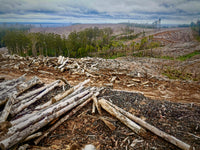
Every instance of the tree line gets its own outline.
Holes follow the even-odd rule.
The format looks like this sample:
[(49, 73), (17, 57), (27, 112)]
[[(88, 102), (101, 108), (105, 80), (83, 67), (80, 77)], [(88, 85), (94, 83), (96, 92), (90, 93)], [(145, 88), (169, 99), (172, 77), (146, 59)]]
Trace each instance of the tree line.
[[(158, 42), (153, 41), (153, 37), (145, 37), (145, 33), (144, 31), (140, 33), (134, 34), (134, 28), (128, 26), (121, 30), (124, 32), (119, 36), (113, 35), (113, 30), (110, 28), (99, 29), (98, 27), (90, 28), (77, 32), (78, 31), (74, 31), (69, 34), (68, 37), (63, 36), (53, 33), (40, 33), (42, 32), (34, 33), (30, 33), (28, 29), (25, 28), (12, 30), (6, 30), (6, 31), (2, 39), (2, 43), (7, 47), (10, 54), (17, 54), (21, 56), (36, 56), (41, 55), (45, 56), (56, 57), (60, 55), (75, 58), (79, 58), (89, 56), (96, 56), (106, 58), (112, 58), (129, 55), (131, 53), (135, 53), (133, 52), (145, 49), (150, 49), (161, 46)], [(144, 35), (140, 42), (135, 42), (131, 40), (135, 39), (140, 35)], [(132, 41), (128, 44), (127, 41)]]
[(100, 29), (96, 27), (92, 28), (89, 28), (79, 32), (74, 31), (69, 34), (67, 39), (65, 36), (61, 36), (57, 34), (51, 33), (31, 33), (27, 31), (17, 30), (8, 30), (5, 34), (3, 40), (9, 51), (9, 53), (13, 54), (17, 54), (23, 56), (35, 56), (39, 55), (50, 56), (57, 56), (61, 55), (71, 57), (80, 57), (89, 56), (94, 52), (102, 51), (108, 47), (109, 49), (112, 45), (111, 38), (111, 36), (113, 32), (111, 28), (107, 28), (101, 29)]

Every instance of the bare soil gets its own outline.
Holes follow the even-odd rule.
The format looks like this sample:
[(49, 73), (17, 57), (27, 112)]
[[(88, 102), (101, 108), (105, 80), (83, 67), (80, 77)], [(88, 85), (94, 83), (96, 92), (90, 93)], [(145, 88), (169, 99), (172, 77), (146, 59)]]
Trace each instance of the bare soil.
[[(45, 83), (49, 83), (53, 81), (58, 77), (65, 77), (72, 86), (90, 77), (91, 81), (87, 86), (107, 87), (99, 96), (111, 101), (118, 106), (132, 113), (165, 132), (170, 134), (187, 143), (193, 146), (197, 149), (200, 149), (200, 81), (182, 80), (172, 80), (162, 75), (163, 67), (168, 66), (179, 68), (186, 68), (186, 71), (200, 75), (200, 57), (196, 56), (186, 61), (181, 62), (179, 61), (158, 59), (154, 58), (135, 58), (130, 56), (116, 59), (117, 60), (107, 60), (96, 58), (74, 59), (70, 61), (76, 61), (81, 66), (85, 66), (90, 69), (92, 65), (96, 65), (97, 70), (91, 70), (90, 75), (84, 73), (74, 72), (71, 68), (61, 72), (53, 67), (49, 67), (42, 65), (33, 64), (29, 66), (27, 60), (21, 60), (19, 67), (14, 67), (19, 61), (17, 60), (0, 58), (0, 75), (4, 76), (8, 79), (16, 78), (27, 72), (28, 79), (37, 74)], [(95, 145), (97, 149), (131, 149), (155, 149), (159, 150), (168, 149), (179, 149), (150, 132), (144, 137), (139, 136), (133, 132), (119, 121), (113, 118), (112, 122), (116, 126), (116, 130), (112, 131), (100, 120), (98, 114), (91, 114), (92, 103), (80, 111), (69, 120), (64, 123), (40, 143), (39, 146), (34, 146), (30, 149), (62, 149), (79, 148), (86, 144), (91, 143)], [(159, 50), (166, 54), (170, 54), (177, 57), (200, 49), (199, 44), (192, 38), (190, 29), (182, 29), (178, 30), (172, 30), (156, 33), (155, 37), (168, 40), (167, 44)], [(56, 89), (50, 96), (54, 95), (60, 90)], [(48, 95), (42, 101), (49, 99)], [(107, 113), (103, 112), (104, 115), (110, 117)], [(46, 73), (41, 73), (40, 70), (48, 72)], [(186, 37), (180, 38), (182, 34)], [(117, 78), (112, 82), (113, 77)]]

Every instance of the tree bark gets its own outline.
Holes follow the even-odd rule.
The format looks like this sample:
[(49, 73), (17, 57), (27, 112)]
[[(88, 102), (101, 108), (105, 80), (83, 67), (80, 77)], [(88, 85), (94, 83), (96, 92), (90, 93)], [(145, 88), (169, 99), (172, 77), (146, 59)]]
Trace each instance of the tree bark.
[[(73, 108), (83, 102), (87, 99), (91, 97), (93, 93), (88, 93), (88, 91), (83, 93), (86, 94), (86, 93), (88, 94), (83, 96), (85, 97), (81, 98), (76, 96), (76, 99), (74, 96), (73, 99), (76, 100), (72, 103), (68, 105), (62, 109), (50, 115), (45, 115), (48, 111), (52, 112), (52, 110), (55, 110), (55, 107), (49, 109), (42, 113), (42, 120), (38, 120), (36, 123), (32, 123), (27, 126), (27, 128), (26, 128), (21, 131), (14, 132), (14, 134), (5, 139), (1, 141), (0, 142), (0, 148), (4, 150), (4, 149), (8, 149), (12, 147), (14, 145), (22, 141), (28, 136), (43, 127), (56, 118), (57, 118)], [(36, 119), (35, 118), (34, 116), (33, 118), (29, 118), (32, 120)], [(79, 95), (80, 97), (80, 94)], [(71, 99), (72, 101), (72, 98)]]
[(3, 111), (2, 112), (1, 116), (0, 117), (0, 123), (6, 121), (11, 109), (14, 99), (11, 95), (5, 106)]
[(107, 101), (106, 101), (110, 106), (115, 107), (115, 109), (122, 113), (122, 114), (126, 116), (130, 119), (136, 122), (150, 131), (160, 137), (171, 143), (184, 150), (188, 150), (191, 149), (191, 146), (181, 141), (173, 136), (170, 135), (166, 133), (151, 125), (139, 118), (128, 112), (127, 112), (111, 103)]
[(8, 133), (9, 135), (13, 134), (18, 131), (21, 130), (27, 126), (29, 126), (29, 125), (34, 123), (40, 120), (41, 120), (41, 119), (53, 114), (55, 112), (57, 112), (65, 107), (66, 107), (75, 101), (88, 94), (90, 92), (87, 90), (79, 94), (72, 97), (71, 98), (64, 101), (60, 101), (59, 103), (55, 103), (55, 104), (48, 107), (38, 112), (26, 120), (23, 120), (25, 121), (18, 123), (20, 124), (17, 124), (9, 129)]
[(36, 85), (41, 83), (41, 82), (38, 77), (34, 76), (36, 77), (34, 77), (30, 80), (24, 84), (23, 85), (22, 87), (19, 87), (19, 92), (17, 94), (18, 97), (20, 95), (32, 87)]
[(37, 145), (41, 140), (49, 135), (49, 133), (51, 133), (53, 131), (64, 122), (67, 120), (82, 108), (91, 101), (91, 98), (89, 98), (89, 99), (75, 108), (68, 114), (62, 118), (54, 125), (46, 131), (44, 132), (42, 136), (35, 140), (34, 143)]
[(37, 101), (38, 100), (43, 96), (49, 92), (57, 86), (58, 86), (58, 85), (60, 81), (58, 80), (56, 81), (51, 84), (53, 86), (51, 86), (47, 88), (41, 93), (32, 99), (28, 101), (27, 100), (23, 101), (22, 101), (16, 105), (15, 104), (12, 108), (11, 115), (15, 115), (21, 111), (26, 108), (30, 105)]
[(36, 133), (35, 133), (31, 135), (26, 138), (25, 139), (23, 142), (29, 141), (33, 139), (41, 136), (42, 134), (42, 132), (38, 132)]
[[(95, 105), (99, 114), (102, 115), (102, 114), (101, 110), (100, 105), (97, 100), (97, 97), (94, 95), (92, 98)], [(98, 94), (99, 94), (99, 93), (98, 92)]]
[(1, 83), (0, 82), (0, 87), (5, 87), (11, 84), (11, 85), (14, 84), (19, 83), (17, 82), (23, 81), (21, 82), (25, 81), (25, 75), (27, 74), (25, 74), (16, 79), (5, 81)]
[(117, 118), (118, 119), (132, 130), (139, 135), (143, 135), (141, 136), (145, 135), (145, 133), (146, 131), (141, 127), (132, 121), (116, 110), (115, 105), (113, 105), (111, 106), (108, 101), (104, 99), (101, 99), (98, 101), (102, 108), (104, 109), (113, 116)]
[(68, 59), (67, 59), (62, 63), (63, 64), (59, 66), (58, 69), (59, 69), (63, 68), (68, 61)]

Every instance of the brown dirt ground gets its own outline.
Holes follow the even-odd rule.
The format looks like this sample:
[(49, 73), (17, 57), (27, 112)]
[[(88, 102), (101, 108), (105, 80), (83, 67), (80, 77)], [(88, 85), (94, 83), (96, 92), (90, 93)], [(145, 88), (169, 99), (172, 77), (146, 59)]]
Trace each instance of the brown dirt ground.
[[(8, 79), (16, 78), (26, 73), (28, 79), (35, 75), (37, 75), (44, 83), (49, 83), (53, 81), (58, 77), (65, 77), (71, 85), (75, 85), (84, 80), (90, 78), (91, 82), (86, 86), (93, 86), (102, 87), (109, 83), (113, 76), (117, 77), (111, 88), (107, 88), (99, 97), (103, 97), (124, 109), (147, 121), (149, 123), (187, 143), (193, 146), (197, 149), (200, 149), (200, 82), (188, 81), (172, 80), (154, 77), (131, 77), (126, 73), (115, 75), (112, 74), (112, 70), (107, 69), (98, 71), (94, 74), (101, 74), (101, 76), (93, 77), (88, 77), (83, 74), (73, 74), (69, 71), (61, 72), (52, 67), (46, 68), (48, 67), (39, 66), (38, 70), (31, 70), (33, 72), (25, 72), (20, 70), (7, 67), (8, 68), (0, 68), (0, 75), (4, 76)], [(99, 149), (123, 149), (155, 149), (159, 150), (168, 149), (178, 149), (178, 148), (161, 139), (150, 132), (147, 132), (147, 136), (143, 137), (137, 135), (119, 121), (113, 118), (112, 122), (117, 128), (112, 132), (99, 118), (99, 114), (91, 114), (92, 103), (91, 103), (80, 111), (69, 120), (64, 123), (46, 138), (40, 142), (39, 147), (33, 145), (31, 149), (70, 149), (70, 147), (81, 147), (86, 144), (91, 143), (95, 145)], [(3, 65), (16, 62), (0, 59), (0, 65)], [(49, 72), (53, 74), (42, 74), (37, 71), (41, 70)], [(54, 95), (60, 91), (58, 89), (49, 95)], [(103, 115), (112, 117), (105, 112), (104, 111)], [(140, 140), (134, 146), (134, 140)], [(136, 79), (140, 80), (140, 83), (133, 81)], [(48, 96), (42, 100), (47, 101)], [(169, 31), (164, 33), (169, 34)], [(123, 90), (121, 91), (115, 91), (117, 90)]]

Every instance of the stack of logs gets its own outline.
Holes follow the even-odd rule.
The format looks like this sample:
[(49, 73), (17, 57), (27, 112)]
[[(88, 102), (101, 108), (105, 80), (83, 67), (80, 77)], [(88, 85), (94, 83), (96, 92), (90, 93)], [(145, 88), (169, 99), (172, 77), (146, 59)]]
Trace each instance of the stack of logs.
[[(33, 87), (38, 84), (44, 84), (36, 76), (29, 80), (27, 82), (24, 75), (16, 79), (0, 82), (0, 89), (1, 93), (0, 98), (0, 104), (3, 109), (0, 113), (0, 149), (9, 149), (14, 146), (21, 143), (25, 143), (30, 140), (37, 139), (33, 141), (37, 145), (43, 138), (47, 136), (60, 125), (91, 101), (93, 101), (92, 113), (94, 113), (96, 108), (100, 115), (102, 115), (102, 108), (113, 116), (119, 120), (136, 133), (144, 137), (146, 133), (146, 129), (165, 139), (166, 140), (182, 149), (190, 150), (191, 146), (160, 130), (137, 117), (127, 112), (108, 101), (97, 96), (101, 93), (103, 88), (100, 89), (95, 87), (85, 87), (85, 85), (91, 81), (89, 79), (82, 82), (77, 85), (66, 90), (51, 98), (44, 103), (37, 106), (34, 103), (38, 101), (44, 96), (58, 86), (64, 86), (61, 84), (61, 80), (57, 80), (51, 83), (35, 89)], [(103, 117), (101, 118), (109, 128), (113, 130), (112, 122), (111, 123)], [(40, 129), (51, 123), (51, 126), (47, 130), (42, 133)], [(31, 109), (30, 110), (30, 106), (35, 107)], [(23, 147), (27, 147), (26, 143)]]
[[(27, 56), (28, 57), (23, 57), (16, 55), (8, 55), (2, 54), (0, 57), (1, 58), (6, 61), (9, 61), (9, 63), (3, 64), (0, 66), (2, 69), (9, 68), (17, 69), (18, 70), (29, 73), (33, 73), (40, 72), (38, 73), (53, 75), (53, 73), (48, 71), (48, 68), (55, 69), (56, 71), (63, 72), (68, 71), (73, 74), (84, 74), (88, 77), (96, 77), (100, 76), (97, 72), (100, 70), (110, 70), (111, 73), (116, 75), (119, 74), (125, 74), (132, 77), (145, 77), (147, 73), (147, 71), (149, 76), (151, 76), (156, 73), (151, 71), (153, 67), (149, 67), (150, 64), (148, 62), (148, 68), (144, 63), (138, 62), (128, 62), (120, 60), (107, 59), (97, 58), (92, 58), (88, 57), (79, 59), (70, 58), (62, 56), (56, 57), (49, 57), (39, 56), (35, 58)], [(135, 67), (130, 68), (130, 65)]]

